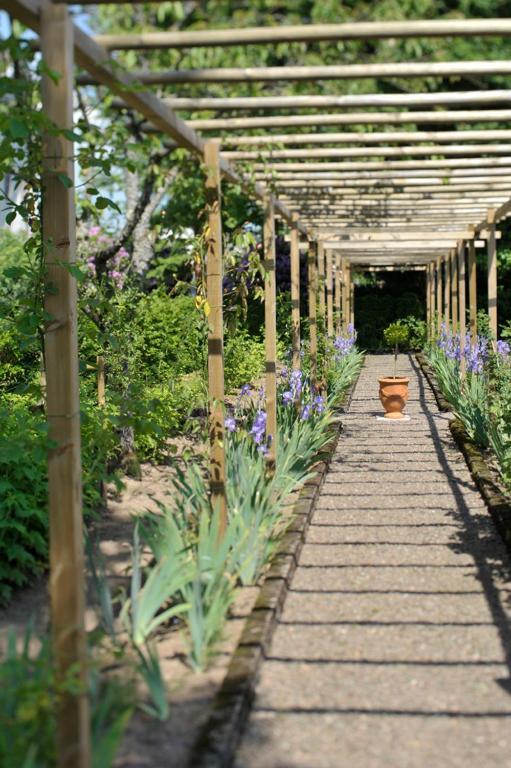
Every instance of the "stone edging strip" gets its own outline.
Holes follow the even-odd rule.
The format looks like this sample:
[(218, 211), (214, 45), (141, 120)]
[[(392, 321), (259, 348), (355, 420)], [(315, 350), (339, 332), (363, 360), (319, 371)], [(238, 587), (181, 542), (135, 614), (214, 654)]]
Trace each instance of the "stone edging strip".
[(253, 700), (260, 666), (270, 646), (274, 630), (282, 610), (289, 585), (294, 574), (320, 489), (337, 445), (341, 430), (341, 414), (348, 409), (358, 378), (358, 374), (345, 396), (342, 405), (334, 409), (335, 416), (330, 426), (331, 436), (321, 451), (321, 459), (315, 466), (315, 475), (305, 483), (293, 508), (293, 521), (281, 541), (279, 549), (266, 574), (254, 607), (247, 619), (239, 642), (231, 660), (221, 687), (215, 696), (212, 712), (194, 745), (188, 763), (188, 768), (229, 768), (232, 764)]
[[(494, 473), (489, 467), (482, 452), (469, 436), (460, 418), (454, 417), (449, 423), (449, 427), (454, 440), (462, 453), (473, 478), (486, 504), (497, 529), (507, 548), (511, 553), (511, 503), (502, 492), (495, 481)], [(432, 368), (423, 354), (419, 353), (416, 358), (437, 400), (440, 410), (445, 411), (451, 411), (451, 407), (440, 391)]]

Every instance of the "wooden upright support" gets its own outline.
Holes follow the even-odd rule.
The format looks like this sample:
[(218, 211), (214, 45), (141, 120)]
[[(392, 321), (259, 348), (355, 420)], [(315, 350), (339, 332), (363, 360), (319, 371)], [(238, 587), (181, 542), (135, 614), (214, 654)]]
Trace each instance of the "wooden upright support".
[(488, 231), (487, 248), (487, 259), (488, 269), (487, 273), (488, 287), (488, 311), (490, 328), (495, 339), (497, 338), (497, 255), (495, 229), (495, 209), (489, 209), (487, 217), (487, 227)]
[(349, 321), (348, 317), (349, 305), (348, 295), (346, 279), (347, 279), (346, 266), (346, 259), (341, 258), (340, 262), (341, 286), (341, 331), (345, 331)]
[(350, 284), (350, 323), (353, 328), (355, 324), (354, 306), (355, 304), (355, 286), (351, 276), (351, 269), (349, 266)]
[(341, 333), (341, 309), (342, 305), (341, 300), (342, 273), (341, 268), (341, 260), (340, 255), (336, 250), (335, 255), (335, 330), (337, 336)]
[(451, 279), (450, 256), (450, 252), (445, 256), (444, 269), (445, 269), (444, 276), (444, 320), (447, 326), (449, 326), (451, 321)]
[[(458, 297), (459, 305), (459, 330), (461, 347), (463, 348), (465, 343), (466, 327), (466, 271), (465, 248), (465, 241), (459, 241), (457, 248), (457, 257), (458, 275), (459, 293)], [(462, 355), (461, 362), (461, 368), (463, 374), (465, 371), (465, 360)]]
[(343, 314), (344, 320), (344, 329), (347, 330), (348, 324), (352, 323), (352, 298), (353, 300), (352, 292), (351, 269), (350, 263), (345, 259), (344, 266), (344, 279), (345, 289), (344, 293), (345, 301), (345, 309)]
[(208, 380), (209, 414), (210, 468), (210, 489), (213, 508), (220, 510), (220, 535), (224, 534), (227, 524), (227, 510), (225, 480), (226, 474), (225, 464), (224, 427), (224, 360), (223, 337), (223, 258), (221, 204), (220, 143), (218, 139), (210, 139), (205, 144), (204, 158), (206, 175), (206, 204), (208, 217), (207, 252), (207, 298), (210, 309), (208, 319)]
[(326, 299), (327, 321), (327, 336), (331, 338), (334, 334), (333, 300), (333, 254), (331, 249), (326, 249)]
[(292, 316), (292, 367), (295, 371), (300, 369), (300, 343), (301, 345), (300, 332), (300, 261), (299, 242), (300, 234), (298, 228), (298, 221), (299, 217), (297, 213), (293, 213), (291, 225), (290, 258), (291, 265), (291, 294)]
[(436, 310), (437, 314), (436, 323), (436, 330), (438, 334), (440, 333), (442, 321), (443, 309), (442, 303), (443, 299), (442, 287), (442, 261), (441, 257), (438, 257), (436, 265)]
[(429, 336), (431, 329), (432, 316), (431, 299), (431, 271), (430, 264), (428, 264), (426, 269), (425, 276), (425, 280), (426, 284), (425, 288), (426, 294), (426, 322)]
[[(50, 438), (53, 444), (48, 457), (48, 478), (50, 545), (50, 594), (53, 649), (58, 678), (63, 679), (71, 672), (79, 675), (81, 691), (66, 693), (59, 703), (57, 715), (57, 768), (90, 768), (90, 730), (86, 675), (87, 654), (84, 618), (85, 613), (80, 422), (77, 329), (77, 297), (76, 280), (68, 268), (76, 262), (75, 188), (62, 182), (63, 176), (74, 182), (73, 143), (66, 137), (52, 133), (45, 134), (43, 145), (43, 168), (42, 229), (46, 276), (45, 309), (47, 316), (44, 339), (46, 372), (46, 404)], [(45, 69), (42, 76), (42, 106), (44, 115), (60, 130), (73, 130), (73, 92), (74, 82), (73, 29), (67, 6), (63, 4), (44, 3), (40, 17), (40, 42)], [(49, 76), (48, 72), (58, 73), (58, 79)]]
[(451, 275), (451, 297), (452, 319), (452, 324), (453, 332), (457, 334), (458, 328), (458, 295), (459, 291), (458, 280), (458, 265), (456, 251), (454, 248), (450, 253)]
[(473, 342), (475, 341), (477, 333), (477, 284), (476, 261), (475, 244), (473, 239), (468, 241), (468, 272), (469, 294), (469, 321), (471, 337)]
[(267, 416), (266, 429), (266, 435), (269, 442), (269, 448), (267, 456), (267, 465), (270, 472), (275, 471), (277, 452), (277, 377), (276, 373), (277, 357), (276, 299), (276, 271), (275, 217), (273, 199), (270, 194), (266, 194), (264, 200), (264, 258), (265, 280), (265, 339), (266, 361), (266, 412)]
[(326, 305), (325, 300), (325, 249), (322, 241), (317, 241), (317, 262), (318, 266), (317, 270), (318, 284), (318, 317), (320, 321), (320, 327), (324, 329), (325, 323), (325, 309)]
[(317, 293), (318, 289), (317, 266), (317, 243), (310, 239), (308, 251), (308, 302), (309, 324), (310, 348), (310, 367), (311, 381), (314, 386), (317, 384)]
[(431, 261), (429, 265), (430, 277), (430, 291), (431, 323), (430, 332), (433, 333), (433, 324), (435, 316), (436, 311), (436, 301), (435, 278), (435, 262)]

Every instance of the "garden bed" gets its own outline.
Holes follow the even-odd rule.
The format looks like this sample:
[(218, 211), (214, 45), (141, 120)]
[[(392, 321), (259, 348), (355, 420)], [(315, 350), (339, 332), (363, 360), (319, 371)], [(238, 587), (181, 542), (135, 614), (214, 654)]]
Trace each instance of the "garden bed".
[[(493, 520), (507, 548), (511, 553), (511, 502), (492, 463), (490, 454), (481, 450), (470, 437), (460, 419), (454, 416), (449, 423), (451, 433), (456, 443), (463, 455), (473, 478), (485, 502)], [(443, 395), (439, 388), (434, 371), (423, 353), (417, 353), (416, 358), (435, 396), (439, 409), (443, 412), (451, 412), (451, 407)]]

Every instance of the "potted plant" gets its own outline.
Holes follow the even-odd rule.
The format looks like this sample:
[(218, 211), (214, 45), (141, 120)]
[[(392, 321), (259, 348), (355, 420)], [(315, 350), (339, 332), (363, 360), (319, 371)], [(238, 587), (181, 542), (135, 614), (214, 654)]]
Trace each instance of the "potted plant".
[(406, 418), (403, 412), (408, 396), (408, 392), (409, 378), (397, 376), (397, 357), (400, 345), (403, 346), (408, 341), (409, 335), (409, 328), (399, 322), (394, 322), (387, 327), (384, 331), (384, 337), (385, 341), (394, 351), (394, 375), (390, 377), (384, 377), (379, 379), (379, 394), (380, 400), (385, 410), (384, 417), (388, 419), (401, 419)]

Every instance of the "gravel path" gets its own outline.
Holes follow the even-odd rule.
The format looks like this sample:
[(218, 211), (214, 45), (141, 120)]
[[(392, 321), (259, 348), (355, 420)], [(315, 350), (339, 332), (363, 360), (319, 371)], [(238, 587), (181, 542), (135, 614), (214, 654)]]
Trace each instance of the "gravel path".
[(450, 435), (447, 417), (438, 412), (432, 393), (412, 358), (400, 356), (399, 372), (410, 376), (409, 423), (381, 423), (374, 416), (382, 411), (377, 395), (377, 377), (392, 370), (390, 356), (369, 356), (357, 385), (341, 439), (321, 493), (286, 603), (259, 681), (255, 704), (237, 757), (236, 768), (487, 768), (511, 766), (511, 564), (464, 462)]

